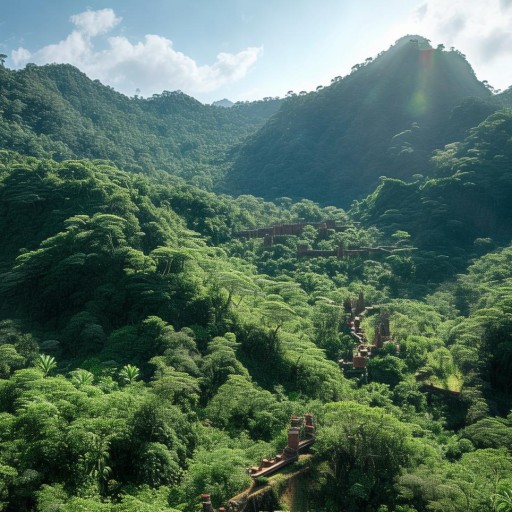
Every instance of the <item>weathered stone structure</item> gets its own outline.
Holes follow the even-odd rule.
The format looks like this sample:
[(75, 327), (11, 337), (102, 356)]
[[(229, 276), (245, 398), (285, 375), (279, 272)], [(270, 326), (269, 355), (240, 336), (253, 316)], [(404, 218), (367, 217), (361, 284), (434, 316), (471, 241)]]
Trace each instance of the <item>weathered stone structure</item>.
[[(315, 428), (312, 413), (306, 413), (303, 418), (292, 415), (288, 435), (288, 442), (282, 453), (270, 459), (263, 459), (260, 465), (249, 468), (248, 473), (254, 479), (254, 483), (249, 489), (230, 499), (225, 508), (221, 506), (217, 512), (245, 512), (249, 510), (263, 510), (254, 506), (260, 502), (265, 506), (264, 510), (277, 510), (278, 502), (273, 492), (260, 492), (260, 488), (256, 482), (257, 478), (271, 475), (297, 460), (300, 454), (315, 442)], [(214, 512), (209, 494), (201, 494), (203, 512)], [(301, 468), (297, 474), (304, 472), (308, 468)], [(272, 490), (267, 485), (266, 490)]]
[(380, 311), (374, 339), (372, 343), (369, 342), (364, 331), (361, 326), (362, 317), (366, 316), (371, 310), (372, 314), (376, 309), (365, 306), (364, 296), (361, 291), (357, 300), (354, 302), (347, 300), (343, 303), (345, 311), (349, 317), (350, 334), (357, 343), (357, 347), (354, 351), (351, 361), (346, 361), (341, 358), (338, 362), (340, 368), (346, 376), (355, 375), (359, 375), (363, 374), (366, 378), (366, 369), (369, 359), (374, 355), (376, 350), (383, 348), (383, 346), (391, 342), (399, 353), (400, 347), (392, 336), (390, 332), (389, 313)]
[(311, 226), (318, 230), (327, 232), (328, 230), (332, 230), (336, 232), (340, 232), (348, 229), (349, 225), (340, 225), (333, 218), (319, 222), (308, 222), (303, 220), (293, 223), (283, 223), (265, 227), (245, 230), (234, 233), (234, 236), (240, 238), (260, 238), (282, 236), (296, 236), (301, 235), (306, 226)]
[(210, 495), (208, 494), (202, 494), (201, 496), (203, 512), (214, 512), (214, 510), (210, 499)]
[(364, 256), (368, 257), (373, 254), (384, 253), (392, 253), (395, 248), (393, 247), (361, 247), (350, 249), (346, 249), (341, 245), (334, 249), (330, 250), (309, 249), (309, 247), (301, 244), (297, 246), (297, 256), (302, 257), (334, 257), (341, 259), (358, 256), (360, 257)]
[[(312, 415), (308, 413), (302, 418), (291, 416), (291, 425), (288, 432), (288, 443), (281, 454), (276, 455), (273, 459), (263, 459), (259, 466), (254, 466), (249, 469), (250, 476), (255, 479), (263, 476), (267, 476), (290, 464), (296, 460), (301, 452), (314, 443), (315, 439), (315, 429)], [(303, 430), (305, 438), (301, 440), (301, 430)]]

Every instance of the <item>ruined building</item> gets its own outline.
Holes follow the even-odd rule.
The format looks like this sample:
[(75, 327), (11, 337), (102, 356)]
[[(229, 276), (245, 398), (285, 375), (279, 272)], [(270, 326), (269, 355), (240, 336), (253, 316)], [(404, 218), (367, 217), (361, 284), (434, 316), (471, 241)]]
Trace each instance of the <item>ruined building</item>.
[(375, 313), (375, 308), (366, 307), (363, 294), (361, 292), (358, 298), (353, 305), (351, 301), (345, 301), (344, 306), (345, 311), (349, 317), (348, 323), (350, 328), (350, 333), (357, 344), (351, 360), (345, 361), (343, 358), (338, 361), (340, 368), (346, 376), (351, 376), (355, 373), (367, 377), (366, 370), (369, 359), (374, 356), (376, 351), (382, 348), (389, 343), (393, 343), (398, 353), (400, 349), (398, 344), (391, 335), (390, 329), (389, 314), (383, 311), (379, 311), (379, 316), (378, 323), (373, 341), (370, 343), (361, 325), (362, 318), (370, 312)]
[[(263, 459), (259, 466), (254, 466), (249, 469), (250, 476), (254, 479), (272, 474), (286, 466), (297, 460), (300, 453), (315, 442), (315, 428), (313, 422), (313, 416), (308, 413), (302, 418), (291, 416), (291, 425), (288, 432), (288, 443), (281, 454), (277, 455), (271, 459)], [(301, 440), (301, 430), (304, 430), (304, 439)]]
[[(230, 512), (247, 512), (250, 510), (263, 510), (259, 508), (255, 508), (257, 499), (265, 497), (258, 491), (259, 487), (256, 481), (258, 477), (266, 477), (271, 475), (297, 460), (300, 454), (306, 451), (315, 441), (315, 428), (312, 414), (308, 413), (303, 418), (295, 416), (291, 416), (291, 422), (288, 434), (288, 442), (282, 453), (270, 459), (263, 459), (260, 465), (249, 468), (248, 472), (254, 481), (252, 486), (238, 495), (230, 499), (225, 508), (221, 507), (217, 509), (217, 512), (227, 511)], [(203, 512), (215, 512), (209, 494), (201, 494), (202, 508)], [(266, 500), (264, 510), (277, 510), (274, 506), (278, 506), (277, 501), (273, 497), (270, 504)]]

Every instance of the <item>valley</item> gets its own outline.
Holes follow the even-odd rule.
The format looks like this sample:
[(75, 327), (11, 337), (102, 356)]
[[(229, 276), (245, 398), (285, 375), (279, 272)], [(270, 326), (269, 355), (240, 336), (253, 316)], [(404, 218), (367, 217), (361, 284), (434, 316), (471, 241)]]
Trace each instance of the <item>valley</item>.
[(7, 512), (167, 512), (209, 510), (287, 510), (298, 512), (371, 511), (379, 512), (508, 511), (512, 490), (512, 90), (497, 93), (478, 80), (462, 53), (410, 34), (317, 91), (222, 106), (205, 105), (180, 91), (166, 91), (148, 98), (125, 96), (67, 64), (29, 65), (17, 71), (0, 65), (0, 508)]

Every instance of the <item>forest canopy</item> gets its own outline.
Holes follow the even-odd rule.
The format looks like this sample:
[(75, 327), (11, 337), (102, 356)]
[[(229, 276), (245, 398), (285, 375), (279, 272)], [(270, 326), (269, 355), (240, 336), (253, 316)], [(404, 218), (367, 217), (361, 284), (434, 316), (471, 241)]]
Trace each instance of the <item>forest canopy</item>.
[[(462, 54), (407, 37), (382, 54), (316, 92), (221, 108), (202, 104), (180, 92), (166, 92), (148, 99), (125, 97), (67, 65), (29, 66), (15, 72), (0, 66), (0, 478), (0, 511), (198, 511), (206, 493), (216, 509), (249, 488), (254, 510), (416, 512), (420, 511), (512, 511), (512, 304), (510, 178), (512, 119), (508, 92), (496, 96), (477, 79)], [(425, 94), (433, 102), (429, 111), (391, 109), (409, 91), (413, 78), (396, 83), (395, 75), (416, 76), (420, 51), (437, 57)], [(280, 472), (252, 479), (247, 468), (260, 469), (291, 447), (290, 418), (314, 418), (314, 426), (293, 427), (309, 447)], [(365, 110), (355, 96), (378, 102)]]

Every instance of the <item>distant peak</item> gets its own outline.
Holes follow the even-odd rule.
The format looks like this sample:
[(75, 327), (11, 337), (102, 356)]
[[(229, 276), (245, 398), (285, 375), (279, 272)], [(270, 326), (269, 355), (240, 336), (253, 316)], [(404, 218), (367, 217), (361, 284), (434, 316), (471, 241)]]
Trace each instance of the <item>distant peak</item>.
[(235, 104), (229, 100), (225, 98), (224, 99), (216, 101), (212, 103), (212, 106), (227, 108), (229, 108), (233, 106)]
[(400, 38), (395, 42), (394, 46), (397, 47), (410, 43), (417, 44), (420, 49), (430, 49), (432, 48), (430, 40), (422, 36), (414, 34), (410, 34), (404, 36)]

